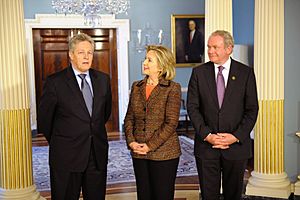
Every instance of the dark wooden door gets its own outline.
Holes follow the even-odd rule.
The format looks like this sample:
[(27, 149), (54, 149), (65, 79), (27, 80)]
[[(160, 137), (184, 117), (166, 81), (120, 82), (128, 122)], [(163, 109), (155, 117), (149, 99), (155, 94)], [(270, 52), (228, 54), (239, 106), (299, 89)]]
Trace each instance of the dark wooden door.
[(43, 84), (47, 76), (63, 69), (69, 65), (68, 46), (68, 40), (71, 35), (80, 32), (86, 33), (94, 39), (95, 43), (95, 49), (92, 67), (100, 71), (102, 71), (110, 75), (111, 79), (112, 95), (112, 114), (106, 126), (108, 131), (110, 132), (119, 130), (118, 91), (118, 78), (117, 61), (116, 38), (116, 29), (39, 29), (33, 29), (33, 37), (35, 78), (36, 94), (36, 101), (38, 106), (42, 92)]

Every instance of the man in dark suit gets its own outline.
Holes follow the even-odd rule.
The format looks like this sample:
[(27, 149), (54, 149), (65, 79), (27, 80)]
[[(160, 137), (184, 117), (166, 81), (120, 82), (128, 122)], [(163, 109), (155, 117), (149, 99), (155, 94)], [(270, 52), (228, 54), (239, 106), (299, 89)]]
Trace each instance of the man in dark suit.
[(49, 155), (51, 190), (51, 195), (53, 200), (78, 200), (82, 189), (83, 198), (90, 200), (98, 200), (105, 199), (107, 167), (108, 155), (108, 143), (105, 125), (111, 113), (111, 95), (110, 80), (109, 76), (101, 72), (91, 69), (94, 49), (94, 40), (89, 36), (83, 33), (74, 36), (69, 42), (69, 54), (71, 65), (65, 69), (48, 77), (45, 83), (38, 111), (38, 131), (44, 134), (49, 144)]
[(194, 68), (189, 83), (187, 101), (187, 107), (189, 115), (195, 129), (195, 147), (194, 152), (196, 159), (202, 198), (205, 200), (214, 200), (219, 199), (220, 194), (221, 176), (222, 180), (223, 195), (225, 200), (240, 200), (242, 192), (244, 172), (246, 167), (247, 161), (252, 155), (250, 133), (254, 126), (257, 118), (258, 110), (258, 103), (255, 77), (253, 68), (247, 66), (230, 58), (234, 45), (232, 35), (226, 31), (215, 31), (210, 36), (208, 42), (208, 56), (210, 61), (198, 67)]
[(190, 63), (201, 63), (204, 51), (204, 47), (203, 34), (196, 28), (196, 24), (194, 20), (189, 20), (188, 24), (189, 28), (189, 33), (185, 40), (185, 60)]

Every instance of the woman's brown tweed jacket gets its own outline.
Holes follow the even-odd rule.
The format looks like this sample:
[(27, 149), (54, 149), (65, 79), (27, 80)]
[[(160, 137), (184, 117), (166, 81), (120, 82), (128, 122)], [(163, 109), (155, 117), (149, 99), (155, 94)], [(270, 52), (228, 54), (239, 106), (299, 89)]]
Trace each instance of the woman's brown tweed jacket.
[(179, 140), (176, 132), (176, 128), (178, 123), (181, 100), (181, 88), (180, 84), (170, 81), (164, 79), (160, 79), (158, 85), (153, 90), (147, 101), (146, 98), (146, 78), (142, 80), (134, 82), (131, 89), (131, 93), (128, 108), (124, 122), (125, 124), (125, 132), (127, 145), (135, 141), (139, 143), (146, 143), (151, 150), (145, 155), (140, 155), (132, 152), (132, 156), (135, 158), (141, 158), (153, 160), (167, 160), (177, 158), (179, 157), (181, 153)]

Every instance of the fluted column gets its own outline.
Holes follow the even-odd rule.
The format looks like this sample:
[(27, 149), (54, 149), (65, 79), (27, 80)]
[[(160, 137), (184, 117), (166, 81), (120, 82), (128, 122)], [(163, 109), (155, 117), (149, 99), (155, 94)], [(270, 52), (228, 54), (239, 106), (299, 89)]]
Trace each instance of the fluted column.
[(281, 198), (288, 198), (291, 192), (291, 185), (286, 173), (284, 171), (284, 107), (284, 0), (255, 0), (254, 55), (254, 66), (256, 77), (258, 90), (259, 106), (260, 110), (255, 128), (254, 155), (254, 170), (251, 174), (246, 190), (247, 195)]
[(24, 25), (23, 0), (1, 0), (0, 3), (0, 79), (0, 88), (1, 92), (0, 97), (0, 199), (31, 200), (43, 199), (37, 191), (33, 182), (32, 167), (32, 149), (31, 138), (30, 117), (27, 74), (26, 61)]
[[(232, 35), (232, 0), (206, 0), (205, 3), (205, 47), (206, 51), (204, 52), (207, 52), (207, 41), (210, 34), (216, 30), (225, 30), (231, 33)], [(205, 53), (205, 62), (209, 61), (207, 53)]]
[[(295, 184), (294, 194), (298, 196), (300, 196), (300, 175), (298, 175), (298, 180)], [(296, 134), (300, 139), (300, 132), (297, 132)]]

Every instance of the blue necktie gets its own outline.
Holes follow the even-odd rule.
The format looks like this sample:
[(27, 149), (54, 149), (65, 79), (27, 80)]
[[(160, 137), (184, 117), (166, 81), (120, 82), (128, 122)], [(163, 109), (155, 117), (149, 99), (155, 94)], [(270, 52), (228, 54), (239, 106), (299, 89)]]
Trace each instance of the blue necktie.
[(219, 70), (217, 76), (217, 94), (218, 98), (219, 108), (221, 108), (223, 102), (225, 90), (225, 81), (223, 76), (222, 71), (224, 68), (223, 66), (218, 66)]
[(90, 116), (92, 115), (92, 111), (93, 99), (92, 93), (89, 85), (86, 79), (85, 80), (86, 74), (79, 74), (78, 76), (80, 77), (82, 81), (81, 84), (81, 89), (86, 105), (89, 112)]

